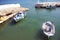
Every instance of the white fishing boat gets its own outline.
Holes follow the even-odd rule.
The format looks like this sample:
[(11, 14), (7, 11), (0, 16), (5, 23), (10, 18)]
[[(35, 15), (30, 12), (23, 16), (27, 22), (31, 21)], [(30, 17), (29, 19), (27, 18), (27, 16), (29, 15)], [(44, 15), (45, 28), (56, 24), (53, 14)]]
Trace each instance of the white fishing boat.
[(52, 37), (55, 33), (55, 28), (54, 24), (50, 21), (46, 21), (48, 22), (43, 23), (42, 28), (44, 34), (48, 36), (48, 39), (51, 35)]
[(13, 19), (17, 22), (22, 19), (25, 19), (23, 18), (27, 15), (25, 14), (27, 13), (21, 12), (17, 14)]

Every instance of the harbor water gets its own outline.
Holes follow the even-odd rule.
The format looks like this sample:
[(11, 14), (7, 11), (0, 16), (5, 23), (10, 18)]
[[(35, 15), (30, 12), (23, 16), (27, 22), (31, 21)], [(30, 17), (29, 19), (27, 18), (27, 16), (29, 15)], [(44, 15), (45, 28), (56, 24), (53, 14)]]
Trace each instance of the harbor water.
[[(14, 18), (8, 20), (5, 22), (1, 24), (0, 25), (0, 40), (55, 40), (60, 40), (60, 8), (52, 9), (45, 9), (39, 8), (41, 9), (35, 9), (35, 2), (36, 4), (37, 0), (0, 0), (0, 4), (8, 4), (17, 3), (21, 4), (22, 7), (25, 7), (30, 8), (28, 9), (30, 10), (25, 13), (27, 14), (25, 18), (16, 23), (14, 23), (12, 19)], [(49, 39), (46, 37), (45, 38), (45, 34), (44, 36), (41, 29), (42, 28), (42, 24), (45, 22), (48, 21), (52, 21), (54, 23), (56, 31), (55, 29), (55, 35), (54, 36), (49, 38)], [(60, 1), (60, 0), (49, 0), (50, 1)], [(41, 1), (39, 2), (44, 2), (44, 0), (39, 0)], [(47, 0), (45, 0), (46, 2)]]

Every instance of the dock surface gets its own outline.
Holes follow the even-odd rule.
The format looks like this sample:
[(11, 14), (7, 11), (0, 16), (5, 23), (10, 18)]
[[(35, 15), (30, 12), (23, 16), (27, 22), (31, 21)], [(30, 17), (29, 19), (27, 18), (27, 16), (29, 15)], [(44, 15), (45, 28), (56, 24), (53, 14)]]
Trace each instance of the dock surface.
[(27, 8), (21, 7), (20, 4), (7, 4), (5, 5), (0, 5), (0, 23), (2, 23), (7, 20), (11, 18), (17, 14), (18, 12), (30, 10)]

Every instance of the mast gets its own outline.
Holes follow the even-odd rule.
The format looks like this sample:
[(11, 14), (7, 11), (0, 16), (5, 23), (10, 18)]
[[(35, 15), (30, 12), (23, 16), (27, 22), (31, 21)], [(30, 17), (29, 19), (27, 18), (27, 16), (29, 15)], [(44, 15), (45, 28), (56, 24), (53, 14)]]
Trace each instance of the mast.
[(37, 3), (39, 4), (40, 3), (39, 0), (38, 1)]

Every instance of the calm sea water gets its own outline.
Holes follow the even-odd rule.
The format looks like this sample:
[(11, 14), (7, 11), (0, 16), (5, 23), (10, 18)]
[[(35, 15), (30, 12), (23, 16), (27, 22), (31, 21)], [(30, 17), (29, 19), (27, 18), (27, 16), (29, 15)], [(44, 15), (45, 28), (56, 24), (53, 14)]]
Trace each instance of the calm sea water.
[[(11, 19), (7, 21), (2, 24), (0, 24), (0, 40), (48, 40), (46, 36), (45, 38), (45, 36), (42, 32), (41, 28), (43, 23), (46, 21), (48, 21), (48, 20), (53, 22), (55, 24), (56, 32), (54, 36), (49, 39), (50, 40), (60, 40), (60, 8), (52, 9), (53, 10), (43, 9), (35, 9), (35, 3), (38, 1), (36, 0), (0, 0), (0, 4), (6, 4), (15, 3), (19, 3), (22, 5), (20, 6), (27, 7), (30, 9), (27, 13), (26, 11), (27, 15), (23, 20), (22, 20), (16, 23), (13, 23)], [(60, 0), (49, 0), (47, 1), (60, 1)], [(42, 3), (44, 0), (40, 0)], [(45, 0), (46, 2), (47, 0)]]

